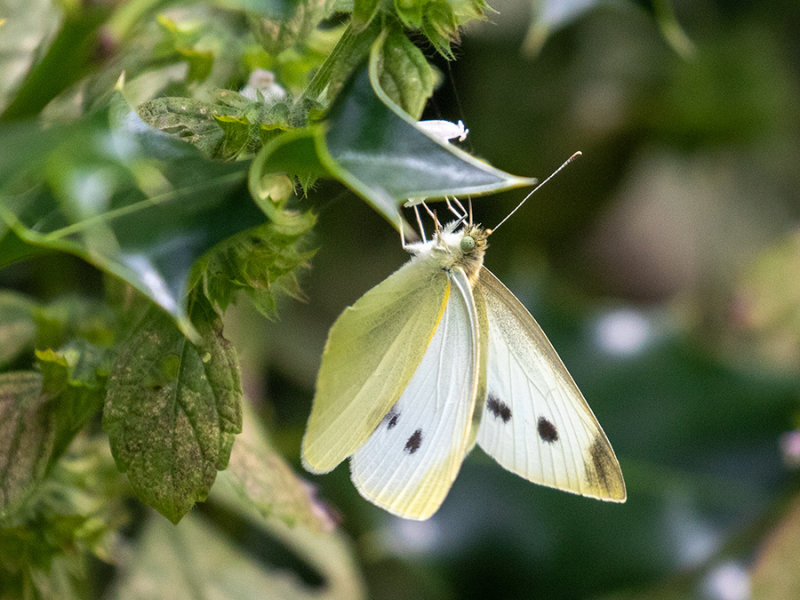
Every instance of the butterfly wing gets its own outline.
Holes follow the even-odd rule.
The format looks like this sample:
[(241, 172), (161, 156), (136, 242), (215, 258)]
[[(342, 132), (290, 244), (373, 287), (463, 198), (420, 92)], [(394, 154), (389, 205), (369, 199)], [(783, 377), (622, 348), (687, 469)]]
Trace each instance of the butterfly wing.
[(396, 403), (418, 366), (444, 312), (450, 287), (447, 275), (435, 265), (421, 260), (412, 260), (367, 293), (343, 312), (331, 328), (323, 354), (312, 408), (303, 441), (302, 458), (304, 466), (311, 472), (327, 473), (363, 445), (390, 409)]
[(467, 450), (479, 380), (478, 320), (469, 282), (463, 271), (457, 267), (450, 276), (453, 289), (438, 327), (419, 365), (403, 393), (366, 442), (351, 458), (351, 478), (362, 495), (379, 506), (401, 517), (423, 520), (431, 516), (440, 506), (455, 479)]
[(505, 468), (533, 482), (571, 492), (610, 501), (625, 501), (626, 491), (620, 467), (606, 436), (584, 398), (542, 330), (522, 304), (488, 269), (482, 268), (474, 295), (481, 295), (486, 306), (489, 325), (489, 348), (487, 382), (488, 391), (477, 436), (477, 443)]

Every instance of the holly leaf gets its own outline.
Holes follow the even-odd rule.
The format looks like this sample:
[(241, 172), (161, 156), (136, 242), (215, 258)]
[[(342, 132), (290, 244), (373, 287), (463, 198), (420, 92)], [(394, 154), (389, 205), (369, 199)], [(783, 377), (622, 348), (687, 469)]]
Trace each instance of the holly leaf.
[[(264, 215), (246, 194), (246, 163), (223, 163), (206, 159), (196, 148), (149, 128), (119, 96), (109, 111), (98, 114), (63, 132), (58, 142), (34, 163), (41, 168), (27, 172), (30, 183), (26, 192), (7, 197), (0, 205), (0, 217), (9, 229), (0, 244), (0, 261), (24, 258), (23, 242), (31, 255), (37, 248), (70, 252), (132, 285), (172, 316), (185, 335), (195, 336), (184, 306), (190, 269), (196, 259), (226, 237), (264, 222)], [(47, 131), (44, 138), (53, 139)]]
[(535, 183), (534, 179), (515, 176), (500, 170), (450, 144), (436, 139), (417, 128), (414, 120), (388, 98), (380, 87), (378, 69), (381, 39), (373, 47), (369, 68), (364, 68), (350, 80), (330, 111), (323, 146), (318, 144), (321, 161), (332, 174), (359, 194), (397, 228), (400, 221), (399, 203), (413, 197), (438, 198), (492, 193)]

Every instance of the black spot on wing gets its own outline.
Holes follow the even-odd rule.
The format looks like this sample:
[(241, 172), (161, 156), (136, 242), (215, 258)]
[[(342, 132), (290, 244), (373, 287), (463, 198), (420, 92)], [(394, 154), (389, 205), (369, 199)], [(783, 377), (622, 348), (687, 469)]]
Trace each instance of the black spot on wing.
[(389, 412), (384, 419), (387, 429), (391, 430), (393, 428), (397, 425), (400, 416), (400, 412), (399, 412), (393, 407)]
[(559, 438), (558, 432), (554, 424), (544, 417), (539, 417), (537, 424), (537, 430), (540, 437), (544, 442), (551, 443), (556, 442)]
[(487, 400), (487, 409), (493, 414), (495, 418), (500, 418), (506, 424), (511, 418), (512, 414), (510, 408), (495, 396), (490, 393)]
[(414, 453), (420, 448), (422, 440), (422, 429), (417, 429), (408, 439), (405, 445), (404, 450), (410, 454)]

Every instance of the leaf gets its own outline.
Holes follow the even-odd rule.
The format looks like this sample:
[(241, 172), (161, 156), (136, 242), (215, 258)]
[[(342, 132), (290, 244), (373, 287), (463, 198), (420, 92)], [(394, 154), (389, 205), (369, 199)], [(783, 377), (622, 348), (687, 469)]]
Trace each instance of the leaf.
[(102, 405), (107, 371), (105, 351), (84, 340), (76, 340), (58, 352), (50, 349), (36, 352), (41, 374), (29, 371), (0, 374), (0, 517), (12, 512), (42, 478), (47, 470), (61, 455), (78, 432)]
[(102, 407), (106, 391), (105, 385), (109, 369), (109, 355), (107, 351), (91, 344), (84, 339), (74, 339), (66, 346), (56, 351), (49, 349), (37, 352), (38, 365), (43, 377), (42, 388), (43, 394), (49, 398), (58, 400), (52, 402), (52, 408), (58, 425), (54, 440), (53, 458), (60, 456), (74, 436)]
[(391, 101), (379, 87), (377, 67), (380, 45), (375, 43), (369, 69), (363, 69), (350, 80), (328, 115), (328, 129), (324, 139), (324, 148), (317, 144), (321, 162), (338, 179), (358, 193), (396, 228), (400, 220), (399, 202), (412, 197), (440, 198), (447, 196), (484, 194), (532, 184), (535, 180), (505, 173), (449, 144), (435, 140), (416, 128), (413, 120)]
[(266, 139), (277, 130), (288, 129), (289, 108), (284, 102), (275, 102), (269, 105), (263, 102), (250, 100), (238, 93), (227, 90), (216, 90), (213, 102), (208, 102), (191, 98), (173, 97), (157, 98), (144, 103), (137, 108), (137, 112), (148, 125), (192, 144), (201, 150), (208, 157), (229, 160), (260, 149)]
[[(196, 514), (189, 514), (178, 527), (172, 527), (160, 520), (150, 519), (146, 524), (133, 554), (128, 562), (125, 575), (114, 587), (108, 597), (112, 600), (150, 599), (195, 600), (200, 597), (233, 600), (251, 600), (255, 598), (281, 598), (301, 600), (357, 600), (364, 597), (363, 589), (356, 577), (351, 563), (346, 566), (351, 570), (341, 573), (334, 571), (335, 581), (326, 580), (323, 586), (305, 584), (300, 574), (290, 572), (287, 568), (260, 562), (251, 554), (243, 551), (217, 529)], [(320, 551), (329, 553), (325, 558), (329, 565), (345, 564), (347, 548), (341, 542), (332, 544), (317, 538), (320, 543)], [(345, 585), (340, 580), (344, 575), (353, 580)], [(290, 544), (296, 553), (298, 545)], [(268, 539), (261, 544), (270, 544)]]
[(115, 323), (112, 313), (104, 302), (98, 299), (69, 294), (65, 294), (45, 305), (37, 307), (35, 311), (36, 331), (36, 348), (60, 348), (70, 343), (76, 338), (81, 338), (90, 343), (103, 347), (110, 347), (115, 341)]
[[(532, 58), (537, 55), (551, 35), (599, 6), (615, 6), (599, 0), (532, 0), (532, 21), (523, 43), (523, 51)], [(654, 17), (665, 39), (675, 51), (686, 59), (694, 53), (694, 45), (681, 27), (676, 18), (671, 0), (650, 0), (644, 4)]]
[(47, 397), (42, 394), (42, 376), (34, 372), (27, 371), (0, 374), (0, 521), (6, 519), (25, 499), (44, 475), (52, 453), (55, 439), (55, 429), (53, 415), (47, 405)]
[(586, 13), (592, 10), (599, 4), (601, 0), (532, 0), (532, 21), (523, 44), (524, 51), (530, 56), (534, 56), (538, 54), (551, 34), (566, 26)]
[(153, 308), (137, 329), (123, 345), (111, 372), (102, 424), (108, 434), (114, 458), (120, 470), (127, 473), (130, 483), (141, 501), (153, 507), (175, 523), (198, 501), (205, 500), (218, 471), (224, 469), (228, 461), (235, 434), (241, 430), (241, 386), (235, 351), (222, 336), (220, 321), (209, 307), (198, 304), (192, 314), (202, 343), (199, 347), (191, 344), (163, 313)]
[(280, 216), (273, 222), (245, 231), (222, 242), (210, 253), (198, 262), (194, 271), (193, 285), (200, 285), (206, 296), (222, 312), (227, 308), (237, 291), (244, 291), (260, 313), (268, 317), (274, 317), (277, 294), (282, 292), (295, 297), (301, 296), (296, 272), (306, 266), (313, 253), (302, 248), (305, 238), (315, 223), (315, 217), (310, 213), (293, 213), (281, 211)]
[(304, 43), (315, 28), (326, 14), (326, 0), (304, 0), (295, 4), (292, 12), (282, 16), (256, 18), (252, 19), (252, 29), (256, 38), (265, 50), (272, 55), (276, 55), (296, 45)]
[[(190, 270), (195, 260), (218, 242), (238, 232), (264, 222), (263, 214), (247, 196), (244, 186), (246, 163), (229, 164), (206, 160), (195, 148), (147, 127), (120, 98), (109, 113), (100, 113), (63, 132), (64, 136), (39, 162), (46, 167), (33, 172), (32, 178), (37, 184), (25, 193), (6, 198), (0, 205), (0, 215), (16, 236), (31, 247), (70, 252), (129, 283), (171, 315), (184, 333), (195, 336), (183, 304)], [(9, 252), (9, 260), (20, 259), (19, 251)], [(109, 132), (109, 117), (113, 126)]]
[(219, 475), (213, 497), (233, 502), (227, 489), (234, 491), (247, 506), (265, 518), (277, 519), (290, 526), (301, 525), (315, 532), (329, 531), (333, 525), (324, 509), (312, 498), (311, 486), (298, 477), (272, 446), (266, 434), (259, 425), (255, 412), (245, 403), (243, 431), (234, 444), (228, 468)]
[(106, 439), (79, 437), (47, 475), (33, 496), (10, 519), (3, 521), (0, 531), (0, 598), (34, 598), (83, 599), (91, 597), (89, 584), (91, 556), (109, 563), (116, 558), (119, 539), (118, 528), (125, 523), (124, 490), (111, 458)]
[(795, 498), (787, 513), (768, 538), (758, 554), (752, 573), (752, 597), (761, 600), (780, 600), (800, 597), (800, 572), (797, 567), (800, 562), (800, 498)]
[[(86, 74), (92, 66), (91, 57), (92, 50), (97, 40), (99, 28), (110, 12), (112, 7), (95, 3), (76, 3), (68, 6), (63, 12), (63, 18), (56, 34), (41, 58), (28, 72), (11, 101), (0, 116), (0, 124), (32, 117), (38, 113), (56, 96)], [(14, 28), (24, 27), (23, 23), (15, 23)]]
[(442, 56), (449, 60), (455, 60), (451, 45), (459, 40), (458, 23), (453, 9), (447, 0), (434, 0), (427, 5), (421, 29), (424, 34)]
[(4, 366), (12, 361), (23, 352), (32, 348), (36, 332), (36, 326), (34, 318), (34, 311), (36, 304), (29, 298), (21, 294), (9, 291), (0, 291), (0, 366)]
[(367, 28), (379, 10), (380, 4), (380, 0), (353, 0), (352, 22), (353, 28), (357, 33)]
[[(8, 2), (3, 3), (3, 17), (0, 17), (0, 72), (4, 73), (0, 81), (0, 107), (5, 107), (13, 96), (14, 91), (36, 58), (36, 50), (58, 25), (60, 15), (58, 10), (54, 10), (52, 0), (27, 0), (24, 4), (24, 10), (16, 9)], [(20, 1), (17, 6), (23, 6)]]
[(381, 39), (376, 54), (376, 67), (380, 87), (392, 101), (408, 114), (417, 119), (421, 116), (426, 103), (433, 92), (435, 76), (423, 53), (411, 42), (401, 30), (393, 28)]

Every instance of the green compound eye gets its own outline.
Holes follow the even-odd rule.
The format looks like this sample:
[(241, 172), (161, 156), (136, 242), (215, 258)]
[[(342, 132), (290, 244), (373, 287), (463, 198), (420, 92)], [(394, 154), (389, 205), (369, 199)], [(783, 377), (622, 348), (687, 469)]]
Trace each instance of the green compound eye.
[(475, 249), (476, 243), (473, 237), (466, 235), (460, 240), (460, 246), (461, 250), (465, 253), (469, 253)]

